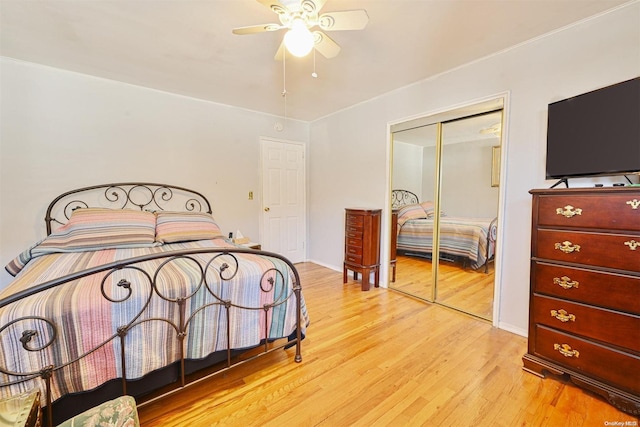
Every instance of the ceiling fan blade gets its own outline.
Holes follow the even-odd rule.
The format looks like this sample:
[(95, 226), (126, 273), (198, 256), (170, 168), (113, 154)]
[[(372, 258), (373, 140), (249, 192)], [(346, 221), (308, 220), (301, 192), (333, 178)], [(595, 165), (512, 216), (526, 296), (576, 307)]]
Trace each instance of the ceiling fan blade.
[(302, 0), (300, 6), (302, 10), (309, 15), (317, 15), (322, 8), (326, 2), (326, 0)]
[(326, 58), (329, 59), (334, 57), (338, 55), (341, 49), (339, 45), (335, 41), (325, 34), (319, 31), (313, 31), (314, 41), (314, 46), (316, 50)]
[(330, 12), (320, 15), (318, 24), (320, 28), (326, 31), (347, 30), (361, 30), (367, 25), (369, 18), (366, 10), (360, 10), (344, 11)]
[(256, 0), (260, 3), (271, 10), (278, 15), (282, 15), (288, 13), (289, 11), (287, 7), (279, 1), (277, 0)]
[(261, 33), (264, 32), (276, 31), (285, 28), (278, 24), (273, 24), (269, 23), (271, 24), (266, 24), (235, 28), (232, 30), (233, 34), (241, 35)]

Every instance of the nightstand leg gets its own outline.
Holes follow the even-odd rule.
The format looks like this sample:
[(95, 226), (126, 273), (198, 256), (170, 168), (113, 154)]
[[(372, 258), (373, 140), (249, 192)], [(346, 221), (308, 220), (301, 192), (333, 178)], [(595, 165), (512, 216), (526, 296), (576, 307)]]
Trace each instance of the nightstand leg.
[(370, 289), (370, 269), (364, 269), (362, 273), (362, 291), (369, 291)]

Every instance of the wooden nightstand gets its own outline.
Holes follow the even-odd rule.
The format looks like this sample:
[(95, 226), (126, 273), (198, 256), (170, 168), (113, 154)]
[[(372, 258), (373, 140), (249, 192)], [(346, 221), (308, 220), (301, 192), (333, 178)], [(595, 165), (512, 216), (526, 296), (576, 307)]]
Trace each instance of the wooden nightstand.
[(251, 249), (257, 250), (261, 250), (261, 243), (249, 242), (247, 243), (241, 244), (241, 246)]
[(370, 288), (370, 273), (374, 273), (374, 286), (379, 287), (380, 257), (380, 229), (381, 209), (346, 209), (345, 228), (345, 248), (343, 272), (343, 283), (347, 283), (347, 270), (353, 270), (354, 281), (358, 279), (358, 273), (362, 273), (362, 290), (367, 292)]
[(0, 400), (0, 427), (37, 427), (41, 426), (40, 393), (37, 389)]

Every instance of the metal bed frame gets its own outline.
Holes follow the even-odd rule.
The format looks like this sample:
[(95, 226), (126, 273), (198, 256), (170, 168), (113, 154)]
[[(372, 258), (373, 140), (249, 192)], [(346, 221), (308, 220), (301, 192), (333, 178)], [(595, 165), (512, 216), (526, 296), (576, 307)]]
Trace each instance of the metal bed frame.
[[(130, 387), (132, 383), (126, 376), (126, 339), (128, 332), (147, 321), (164, 321), (174, 331), (181, 350), (179, 363), (170, 370), (179, 372), (179, 382), (170, 390), (148, 400), (142, 399), (137, 406), (143, 406), (238, 365), (279, 349), (295, 347), (295, 362), (301, 362), (302, 316), (300, 278), (295, 266), (280, 254), (244, 248), (225, 249), (193, 249), (145, 255), (73, 273), (35, 286), (0, 300), (1, 309), (38, 293), (93, 275), (101, 278), (101, 294), (94, 298), (104, 298), (113, 304), (122, 303), (135, 293), (147, 292), (146, 302), (140, 312), (119, 327), (115, 335), (92, 350), (73, 359), (42, 367), (33, 372), (14, 372), (0, 365), (0, 371), (9, 382), (0, 380), (0, 388), (40, 378), (45, 411), (45, 421), (51, 426), (79, 413), (98, 402), (114, 398), (110, 394), (136, 394)], [(202, 363), (191, 364), (185, 357), (186, 336), (189, 324), (196, 313), (215, 305), (222, 307), (228, 318), (230, 309), (270, 311), (277, 305), (286, 303), (292, 297), (296, 297), (296, 331), (290, 337), (274, 342), (267, 340), (252, 349), (249, 357), (238, 357), (239, 352), (228, 348), (223, 355), (210, 358), (217, 369), (192, 382), (187, 381), (188, 373), (201, 368)], [(64, 193), (54, 199), (47, 209), (45, 219), (48, 236), (52, 232), (52, 228), (66, 223), (74, 209), (85, 207), (108, 207), (121, 209), (160, 210), (176, 210), (176, 206), (185, 211), (206, 212), (211, 213), (211, 204), (202, 194), (186, 188), (163, 184), (129, 182), (86, 187)], [(62, 397), (63, 404), (56, 406), (56, 402), (52, 402), (51, 387), (58, 371), (63, 370), (113, 340), (120, 340), (122, 371), (124, 376), (120, 380), (120, 387), (106, 387), (104, 392), (96, 391), (98, 397), (86, 398), (83, 393), (78, 399), (68, 396)], [(285, 271), (273, 268), (263, 273), (259, 283), (251, 284), (260, 288), (260, 292), (270, 292), (274, 282), (274, 277), (291, 274), (293, 281), (291, 292), (283, 292), (275, 297), (273, 303), (254, 307), (237, 306), (214, 292), (215, 286), (209, 282), (212, 268), (215, 272), (215, 278), (221, 283), (232, 279), (238, 271), (242, 258), (237, 255), (247, 253), (282, 260)], [(60, 341), (60, 329), (54, 320), (41, 316), (22, 316), (0, 326), (0, 336), (8, 333), (18, 346), (29, 352), (40, 352)], [(178, 260), (196, 263), (200, 272), (199, 282), (192, 294), (174, 298), (165, 296), (154, 285), (164, 266)], [(153, 298), (160, 298), (176, 306), (180, 317), (177, 323), (169, 319), (144, 319), (142, 315)], [(190, 318), (185, 316), (185, 304), (190, 304), (200, 291), (212, 294), (214, 302), (193, 308)], [(157, 390), (173, 380), (156, 377), (150, 387), (135, 387), (143, 395)], [(126, 278), (126, 273), (134, 270), (142, 273), (149, 283), (133, 283)], [(143, 262), (155, 259), (163, 259), (156, 271), (145, 271)], [(118, 287), (125, 297), (113, 299), (109, 290)], [(20, 323), (38, 322), (39, 327), (24, 329)], [(224, 260), (218, 271), (211, 262)], [(227, 321), (226, 339), (230, 342), (230, 327)], [(115, 274), (123, 278), (118, 281), (109, 279)], [(266, 320), (260, 328), (268, 328)], [(206, 254), (206, 262), (199, 261)], [(71, 397), (72, 405), (66, 399)]]
[[(392, 209), (398, 209), (404, 206), (420, 203), (417, 195), (409, 190), (397, 189), (393, 189), (391, 195)], [(490, 243), (494, 243), (494, 247), (496, 240), (491, 236), (490, 229), (487, 237), (484, 269), (484, 273), (488, 273), (489, 263), (494, 261), (494, 257), (489, 257), (489, 249)], [(494, 218), (489, 227), (491, 229), (498, 219)], [(467, 260), (465, 257), (463, 266), (465, 265)]]

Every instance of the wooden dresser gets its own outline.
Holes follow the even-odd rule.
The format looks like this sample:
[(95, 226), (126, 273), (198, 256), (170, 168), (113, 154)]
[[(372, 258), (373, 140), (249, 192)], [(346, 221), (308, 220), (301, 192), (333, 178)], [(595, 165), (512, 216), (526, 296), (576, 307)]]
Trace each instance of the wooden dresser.
[(634, 415), (640, 414), (640, 187), (613, 187), (608, 188), (532, 190), (533, 202), (528, 352), (523, 357), (524, 370), (543, 376), (547, 373), (566, 376), (574, 383), (600, 395), (621, 410)]
[(380, 259), (380, 245), (381, 209), (364, 209), (346, 208), (345, 227), (345, 248), (343, 272), (343, 283), (347, 283), (347, 270), (353, 271), (354, 280), (358, 280), (358, 273), (362, 274), (362, 290), (367, 292), (370, 288), (370, 274), (374, 273), (374, 283), (375, 287), (379, 287)]

